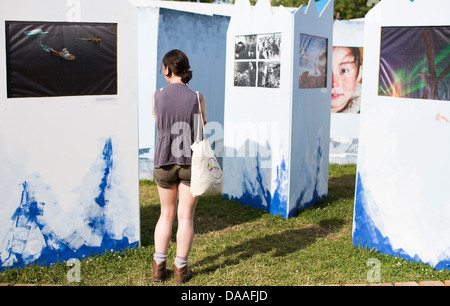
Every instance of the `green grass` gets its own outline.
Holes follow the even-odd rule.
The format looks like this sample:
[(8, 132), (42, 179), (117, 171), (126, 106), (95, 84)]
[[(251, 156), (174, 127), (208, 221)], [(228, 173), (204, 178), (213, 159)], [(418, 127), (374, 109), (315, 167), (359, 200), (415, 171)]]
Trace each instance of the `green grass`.
[[(277, 216), (215, 196), (201, 197), (198, 203), (195, 220), (195, 238), (189, 260), (194, 276), (188, 285), (284, 285), (363, 284), (367, 283), (367, 273), (374, 267), (367, 264), (369, 259), (376, 258), (380, 263), (380, 281), (390, 283), (411, 281), (438, 280), (444, 281), (450, 279), (450, 270), (437, 271), (428, 265), (411, 262), (395, 257), (383, 255), (375, 251), (353, 246), (351, 239), (356, 165), (330, 165), (329, 174), (329, 192), (327, 197), (321, 200), (313, 207), (299, 212), (297, 216), (287, 220)], [(31, 266), (21, 269), (10, 269), (0, 273), (0, 283), (19, 284), (104, 285), (176, 285), (172, 275), (162, 284), (152, 282), (151, 277), (152, 256), (154, 251), (153, 238), (154, 227), (159, 215), (159, 200), (155, 184), (150, 181), (141, 181), (140, 187), (141, 205), (141, 247), (123, 252), (108, 252), (100, 256), (92, 256), (81, 261), (80, 268), (81, 282), (68, 283), (66, 276), (71, 267), (64, 263), (55, 264), (51, 267)], [(169, 270), (173, 271), (172, 264), (175, 254), (175, 240), (169, 248)], [(173, 239), (175, 238), (176, 225), (175, 223)]]

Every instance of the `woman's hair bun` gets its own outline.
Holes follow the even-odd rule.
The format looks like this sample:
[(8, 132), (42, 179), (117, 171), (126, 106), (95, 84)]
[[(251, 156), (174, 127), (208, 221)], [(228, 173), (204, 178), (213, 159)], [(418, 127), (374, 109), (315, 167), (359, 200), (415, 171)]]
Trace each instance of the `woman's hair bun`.
[(183, 75), (180, 77), (182, 77), (181, 81), (184, 83), (188, 83), (192, 78), (192, 71), (190, 70), (186, 70), (188, 71), (185, 71)]
[(184, 83), (188, 83), (192, 78), (192, 72), (190, 69), (190, 67), (188, 58), (181, 50), (175, 49), (168, 52), (164, 57), (161, 64), (161, 69), (164, 65), (168, 70), (167, 76), (175, 75), (181, 77), (181, 81)]

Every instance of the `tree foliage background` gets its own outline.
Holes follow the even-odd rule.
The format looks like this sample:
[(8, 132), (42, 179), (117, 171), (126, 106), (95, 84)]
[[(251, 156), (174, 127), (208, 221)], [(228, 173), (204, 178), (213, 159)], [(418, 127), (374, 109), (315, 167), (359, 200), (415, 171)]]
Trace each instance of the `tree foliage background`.
[[(345, 19), (364, 18), (365, 14), (374, 6), (372, 5), (368, 6), (368, 0), (334, 0), (334, 19)], [(286, 7), (298, 7), (301, 5), (307, 5), (310, 0), (271, 0), (272, 6), (277, 6), (282, 5)], [(256, 0), (249, 0), (253, 3), (251, 4), (256, 3)]]
[[(375, 0), (334, 0), (334, 19), (346, 19), (363, 18), (373, 5), (368, 6), (368, 3), (378, 2)], [(310, 0), (271, 0), (272, 6), (278, 6), (282, 5), (286, 7), (298, 7), (301, 5), (307, 5)], [(218, 2), (230, 2), (234, 3), (235, 0), (200, 0), (199, 2), (209, 3)], [(254, 5), (258, 0), (250, 0), (251, 4)], [(176, 0), (179, 1), (187, 1), (198, 2), (197, 0)]]

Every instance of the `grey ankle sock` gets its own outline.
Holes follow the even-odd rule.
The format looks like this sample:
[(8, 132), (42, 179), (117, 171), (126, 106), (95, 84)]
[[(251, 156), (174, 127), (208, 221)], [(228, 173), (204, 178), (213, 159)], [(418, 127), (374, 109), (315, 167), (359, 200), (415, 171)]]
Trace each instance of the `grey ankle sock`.
[(165, 261), (166, 261), (168, 255), (167, 254), (159, 253), (154, 253), (154, 259), (156, 263), (157, 264), (159, 265), (160, 264)]
[(177, 268), (181, 268), (185, 267), (188, 263), (188, 259), (187, 257), (185, 258), (181, 258), (183, 257), (176, 256), (175, 261), (175, 266), (176, 264)]

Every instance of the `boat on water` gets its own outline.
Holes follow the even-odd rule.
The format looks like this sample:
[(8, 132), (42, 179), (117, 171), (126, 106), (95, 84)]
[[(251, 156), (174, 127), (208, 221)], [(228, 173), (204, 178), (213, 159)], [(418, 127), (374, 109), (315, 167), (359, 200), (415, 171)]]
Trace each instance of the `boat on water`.
[(71, 54), (70, 53), (67, 49), (68, 48), (64, 48), (60, 51), (57, 50), (52, 48), (51, 50), (50, 48), (50, 53), (57, 56), (64, 58), (66, 60), (75, 60), (75, 56)]
[(24, 35), (28, 37), (39, 35), (44, 35), (49, 33), (50, 32), (45, 32), (41, 29), (33, 29), (35, 30), (26, 31), (25, 30)]
[(93, 42), (97, 43), (101, 42), (101, 38), (99, 37), (95, 37), (97, 38), (87, 38), (87, 40)]

